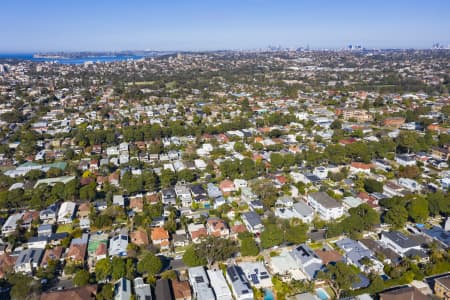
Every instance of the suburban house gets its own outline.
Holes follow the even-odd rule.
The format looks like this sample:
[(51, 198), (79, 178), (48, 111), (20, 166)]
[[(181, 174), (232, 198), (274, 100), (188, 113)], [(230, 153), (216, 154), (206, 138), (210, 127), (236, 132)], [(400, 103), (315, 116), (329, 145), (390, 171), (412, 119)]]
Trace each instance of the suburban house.
[(156, 282), (155, 293), (156, 299), (173, 299), (172, 295), (172, 291), (169, 284), (169, 280), (167, 279), (158, 279)]
[(259, 234), (263, 231), (264, 227), (261, 220), (260, 216), (256, 213), (252, 211), (250, 211), (242, 214), (242, 220), (249, 232), (253, 233), (254, 234)]
[(171, 280), (173, 295), (175, 300), (190, 300), (192, 299), (192, 295), (190, 286), (188, 281), (180, 281), (177, 279), (173, 279)]
[(37, 234), (38, 232), (38, 236), (46, 236), (46, 237), (50, 236), (53, 232), (53, 226), (50, 224), (43, 224), (39, 226), (38, 229)]
[(130, 300), (131, 298), (132, 293), (131, 288), (131, 281), (125, 278), (121, 278), (115, 282), (114, 285), (114, 300)]
[(236, 189), (235, 185), (233, 181), (226, 179), (228, 180), (225, 180), (221, 181), (219, 185), (219, 189), (225, 194), (226, 193), (230, 193), (236, 191)]
[(85, 233), (79, 238), (76, 238), (72, 239), (71, 243), (66, 255), (66, 260), (67, 260), (72, 263), (76, 263), (76, 264), (85, 262), (86, 253), (88, 244), (89, 235)]
[(162, 200), (163, 204), (168, 205), (176, 205), (176, 194), (174, 189), (172, 188), (166, 188), (168, 189), (164, 189), (161, 191), (162, 195)]
[(192, 224), (188, 224), (188, 231), (190, 236), (193, 243), (200, 243), (202, 239), (206, 237), (208, 234), (206, 229), (204, 225), (202, 224), (198, 224), (190, 223)]
[(51, 205), (47, 208), (41, 211), (40, 212), (40, 220), (46, 223), (48, 223), (52, 224), (56, 221), (58, 208), (56, 204), (52, 204), (54, 205)]
[(344, 214), (344, 210), (342, 204), (341, 204), (324, 192), (314, 192), (316, 193), (311, 193), (307, 195), (307, 200), (308, 204), (312, 207), (321, 218), (325, 220), (330, 220), (340, 218)]
[(231, 288), (233, 295), (236, 300), (253, 300), (254, 296), (253, 291), (241, 267), (237, 265), (232, 265), (227, 267), (226, 272), (226, 276)]
[(39, 266), (44, 252), (44, 249), (35, 248), (29, 248), (21, 251), (16, 261), (14, 268), (15, 272), (22, 273), (31, 274), (35, 268), (36, 269)]
[(398, 184), (411, 192), (417, 192), (421, 190), (422, 188), (422, 186), (416, 181), (412, 179), (406, 178), (399, 178), (398, 180)]
[(149, 244), (149, 240), (148, 235), (146, 231), (142, 229), (138, 229), (130, 233), (130, 241), (134, 244), (141, 247), (143, 246), (147, 246)]
[(217, 299), (226, 300), (232, 300), (233, 299), (232, 295), (222, 271), (220, 270), (207, 270), (207, 273), (210, 280), (210, 284), (214, 291), (214, 293)]
[(374, 164), (367, 164), (359, 162), (352, 162), (350, 166), (350, 173), (354, 174), (363, 173), (370, 175), (371, 171), (371, 168), (375, 167), (372, 165)]
[(385, 292), (381, 292), (379, 295), (379, 299), (382, 300), (389, 300), (406, 299), (423, 300), (427, 300), (432, 299), (428, 296), (423, 294), (420, 290), (415, 287), (409, 286), (405, 286), (397, 289), (390, 290)]
[(57, 222), (60, 224), (67, 224), (72, 223), (73, 219), (75, 213), (76, 203), (67, 201), (62, 203), (59, 209), (57, 217)]
[(205, 270), (201, 265), (197, 267), (193, 267), (188, 269), (189, 282), (192, 288), (193, 292), (193, 298), (199, 300), (206, 300), (215, 299), (213, 291), (209, 284), (209, 280)]
[(22, 220), (23, 214), (24, 213), (15, 213), (17, 214), (10, 215), (2, 227), (2, 234), (3, 236), (7, 236), (15, 232), (17, 228), (18, 222), (20, 220)]
[(383, 194), (389, 197), (399, 196), (403, 196), (405, 189), (403, 186), (401, 186), (393, 181), (387, 181), (383, 186)]
[(123, 195), (113, 195), (113, 205), (115, 205), (123, 207), (125, 206), (125, 199)]
[(314, 210), (304, 202), (303, 201), (299, 201), (299, 202), (293, 204), (292, 207), (276, 207), (275, 210), (275, 216), (276, 216), (283, 219), (289, 219), (296, 218), (300, 219), (305, 223), (311, 223), (313, 219), (314, 215)]
[(311, 280), (315, 278), (317, 274), (321, 269), (323, 264), (322, 260), (317, 255), (310, 247), (305, 244), (301, 244), (296, 247), (290, 252), (291, 257), (294, 259), (297, 265), (302, 271), (308, 280)]
[(141, 277), (136, 277), (134, 280), (134, 286), (135, 296), (136, 300), (151, 300), (152, 296), (150, 284), (148, 284), (144, 283), (144, 279)]
[(127, 256), (128, 238), (128, 236), (124, 234), (120, 234), (115, 236), (110, 239), (109, 251), (108, 251), (110, 256)]
[(45, 292), (40, 295), (40, 300), (56, 300), (60, 299), (83, 300), (92, 300), (96, 299), (97, 291), (97, 285), (88, 285), (81, 287), (76, 287), (64, 290), (53, 291)]
[(107, 246), (108, 238), (108, 234), (106, 233), (96, 233), (90, 235), (89, 239), (87, 253), (88, 251), (88, 263), (91, 267), (92, 266), (96, 263), (95, 262), (101, 259), (107, 258), (107, 252), (108, 248)]
[(251, 285), (257, 288), (270, 288), (273, 286), (271, 278), (266, 268), (262, 262), (241, 262), (239, 264), (248, 281), (249, 281)]
[(63, 247), (59, 246), (57, 246), (55, 247), (46, 249), (43, 256), (42, 260), (40, 264), (40, 267), (45, 268), (47, 267), (50, 261), (56, 261), (60, 260), (63, 252)]
[(226, 223), (222, 220), (217, 218), (211, 218), (207, 220), (206, 227), (208, 234), (208, 235), (212, 235), (216, 237), (228, 238), (230, 232), (228, 227)]
[(434, 292), (438, 298), (447, 300), (450, 299), (450, 274), (446, 276), (440, 277), (434, 280)]
[(153, 228), (151, 232), (151, 238), (153, 245), (159, 245), (162, 250), (165, 249), (169, 249), (170, 244), (169, 239), (169, 235), (168, 231), (161, 227), (156, 227), (158, 228)]
[[(351, 263), (361, 269), (361, 271), (366, 272), (375, 271), (373, 272), (382, 273), (384, 265), (375, 258), (375, 253), (370, 250), (361, 243), (357, 241), (353, 240), (349, 238), (345, 238), (336, 242), (336, 244), (345, 254), (345, 258), (347, 263)], [(368, 259), (372, 262), (367, 265), (362, 262), (364, 258)]]
[(436, 159), (448, 161), (450, 157), (450, 151), (449, 147), (432, 147), (431, 150), (431, 156)]
[(190, 207), (190, 206), (192, 203), (192, 197), (190, 188), (188, 184), (187, 184), (183, 181), (179, 181), (175, 186), (174, 190), (176, 195), (180, 200), (183, 207)]
[(221, 191), (217, 186), (212, 183), (208, 183), (207, 186), (207, 193), (208, 197), (212, 198), (216, 198), (223, 195)]
[(390, 248), (397, 253), (402, 256), (409, 256), (409, 254), (422, 251), (421, 242), (414, 236), (407, 236), (402, 233), (398, 231), (393, 231), (391, 232), (382, 232), (380, 241), (386, 246)]
[(414, 166), (416, 165), (416, 161), (413, 155), (410, 155), (405, 154), (401, 155), (397, 155), (395, 158), (395, 161), (400, 165), (405, 167), (408, 166)]
[(87, 218), (89, 216), (90, 212), (90, 204), (86, 202), (87, 203), (83, 203), (78, 206), (77, 215), (78, 218)]

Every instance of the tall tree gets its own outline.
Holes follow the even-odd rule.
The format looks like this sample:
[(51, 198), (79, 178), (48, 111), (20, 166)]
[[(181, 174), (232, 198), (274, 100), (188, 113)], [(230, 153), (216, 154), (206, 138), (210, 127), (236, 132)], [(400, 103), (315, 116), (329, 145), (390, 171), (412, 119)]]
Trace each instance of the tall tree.
[(353, 283), (357, 283), (360, 282), (360, 278), (359, 278), (356, 270), (351, 266), (343, 262), (338, 262), (335, 264), (328, 264), (326, 267), (326, 271), (319, 272), (318, 277), (327, 281), (336, 293), (336, 298), (339, 299), (341, 298), (341, 293), (350, 289)]
[(137, 267), (138, 272), (144, 274), (152, 275), (153, 276), (157, 274), (161, 271), (162, 267), (162, 264), (161, 259), (152, 253), (148, 253), (140, 260), (139, 261)]

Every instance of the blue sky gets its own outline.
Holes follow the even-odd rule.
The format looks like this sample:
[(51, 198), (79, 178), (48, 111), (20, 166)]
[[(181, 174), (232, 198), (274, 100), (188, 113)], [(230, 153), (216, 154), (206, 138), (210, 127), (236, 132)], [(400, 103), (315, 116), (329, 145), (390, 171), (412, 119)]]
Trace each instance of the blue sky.
[(1, 6), (2, 16), (0, 20), (0, 52), (56, 51), (149, 49), (156, 50), (185, 50), (250, 49), (276, 45), (290, 47), (309, 46), (313, 48), (337, 48), (352, 44), (360, 44), (367, 47), (379, 47), (420, 48), (429, 47), (436, 42), (450, 45), (450, 0), (358, 0), (291, 0), (182, 0), (148, 1), (134, 0), (53, 0), (3, 0)]

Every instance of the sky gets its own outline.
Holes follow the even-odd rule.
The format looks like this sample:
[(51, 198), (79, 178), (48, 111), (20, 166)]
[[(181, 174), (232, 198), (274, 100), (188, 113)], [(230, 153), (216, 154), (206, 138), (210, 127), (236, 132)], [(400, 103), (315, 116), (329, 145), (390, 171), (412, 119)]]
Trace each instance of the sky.
[(351, 44), (359, 44), (367, 48), (426, 48), (437, 42), (450, 46), (450, 0), (442, 0), (292, 0), (166, 0), (162, 1), (146, 0), (14, 0), (1, 0), (0, 35), (0, 52), (92, 51), (145, 50), (194, 50), (249, 49), (265, 48), (269, 45), (280, 45), (284, 47), (341, 48)]

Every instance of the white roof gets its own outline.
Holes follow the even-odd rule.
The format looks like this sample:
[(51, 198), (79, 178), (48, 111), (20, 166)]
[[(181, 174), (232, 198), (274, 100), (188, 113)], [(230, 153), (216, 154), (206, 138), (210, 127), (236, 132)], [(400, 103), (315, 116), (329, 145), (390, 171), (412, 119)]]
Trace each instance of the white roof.
[(232, 300), (232, 295), (227, 283), (223, 275), (222, 271), (218, 270), (208, 270), (207, 273), (210, 280), (211, 287), (213, 288), (217, 299), (226, 300)]
[(76, 203), (68, 201), (63, 203), (62, 203), (60, 208), (58, 212), (58, 219), (62, 218), (66, 218), (72, 216), (74, 216), (73, 215), (75, 211)]

